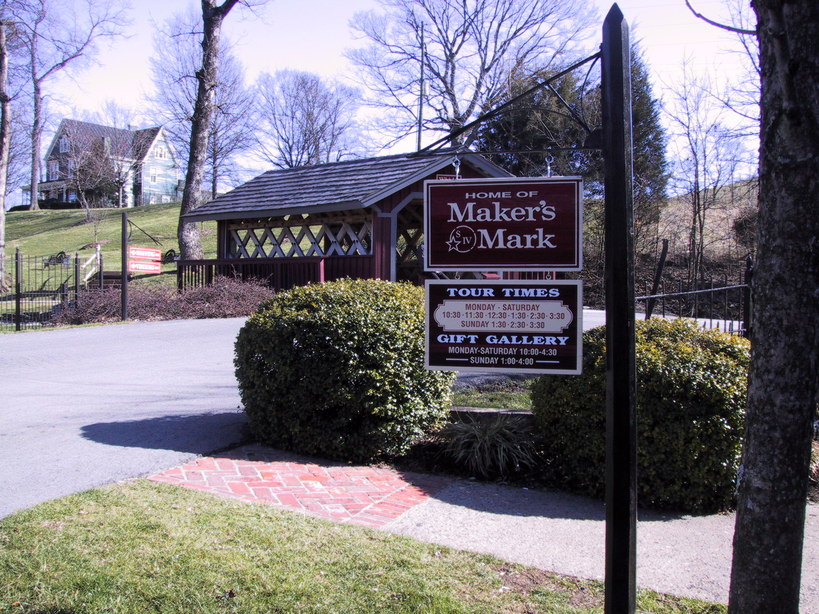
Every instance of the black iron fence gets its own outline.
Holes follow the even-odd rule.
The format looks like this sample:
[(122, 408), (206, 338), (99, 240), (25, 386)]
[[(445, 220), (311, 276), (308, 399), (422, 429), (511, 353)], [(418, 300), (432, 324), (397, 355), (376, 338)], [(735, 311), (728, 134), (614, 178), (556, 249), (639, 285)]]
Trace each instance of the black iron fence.
[[(82, 258), (77, 254), (70, 256), (63, 252), (45, 256), (24, 256), (18, 250), (4, 259), (0, 287), (0, 331), (36, 329), (49, 324), (54, 315), (77, 301), (83, 290), (104, 286), (106, 277), (98, 273), (102, 270), (102, 258), (100, 252)], [(714, 328), (734, 334), (748, 336), (750, 329), (750, 283), (752, 264), (748, 259), (743, 279), (733, 281), (728, 278), (701, 280), (698, 284), (688, 285), (681, 281), (661, 280), (659, 274), (653, 283), (646, 283), (642, 289), (642, 295), (636, 297), (636, 307), (647, 318), (653, 316), (694, 318), (704, 328)]]
[(637, 309), (645, 312), (646, 320), (653, 315), (665, 317), (683, 317), (695, 319), (702, 328), (715, 329), (730, 333), (748, 337), (751, 329), (751, 309), (750, 286), (753, 267), (750, 258), (746, 260), (745, 270), (741, 280), (731, 280), (727, 276), (720, 279), (711, 278), (690, 284), (680, 281), (657, 280), (652, 284), (646, 283), (643, 288), (643, 295), (636, 297)]
[(81, 291), (94, 283), (100, 284), (101, 256), (98, 250), (94, 255), (81, 258), (77, 253), (71, 256), (63, 252), (45, 256), (22, 255), (18, 248), (14, 254), (4, 257), (0, 282), (0, 330), (28, 330), (40, 328), (50, 322), (54, 315), (76, 301)]

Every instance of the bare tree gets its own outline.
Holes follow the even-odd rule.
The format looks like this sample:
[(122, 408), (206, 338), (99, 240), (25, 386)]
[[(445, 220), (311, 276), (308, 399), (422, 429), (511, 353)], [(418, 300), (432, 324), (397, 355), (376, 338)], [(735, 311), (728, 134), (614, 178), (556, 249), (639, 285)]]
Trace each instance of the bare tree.
[[(187, 160), (189, 153), (191, 126), (197, 91), (196, 72), (201, 63), (201, 16), (189, 12), (175, 15), (166, 23), (166, 27), (155, 36), (155, 53), (151, 60), (155, 93), (152, 97), (154, 120), (164, 125), (169, 138), (181, 159)], [(222, 180), (237, 181), (242, 170), (237, 161), (237, 156), (255, 145), (253, 134), (256, 118), (253, 90), (245, 85), (244, 68), (223, 39), (216, 89), (214, 95), (214, 111), (209, 133), (207, 160), (202, 181), (209, 181), (211, 194), (215, 195)]]
[(154, 53), (150, 59), (154, 92), (149, 98), (152, 107), (150, 114), (153, 121), (164, 126), (169, 138), (183, 160), (187, 160), (190, 141), (190, 123), (196, 98), (196, 72), (201, 63), (201, 15), (192, 10), (185, 13), (177, 13), (167, 20), (164, 25), (158, 28), (154, 36)]
[(33, 109), (31, 133), (31, 184), (30, 209), (38, 209), (37, 186), (40, 175), (40, 156), (43, 125), (44, 87), (48, 80), (61, 71), (93, 53), (95, 45), (100, 39), (118, 36), (125, 24), (125, 6), (121, 1), (107, 0), (84, 0), (76, 11), (67, 11), (55, 0), (11, 0), (7, 5), (8, 17), (15, 21), (25, 48)]
[(731, 614), (798, 613), (810, 455), (819, 398), (819, 303), (816, 292), (819, 287), (819, 219), (815, 199), (819, 188), (819, 4), (814, 0), (751, 0), (757, 16), (756, 31), (760, 45), (761, 93), (759, 228), (757, 257), (752, 288), (753, 324), (745, 439), (738, 486), (738, 498), (729, 607)]
[[(367, 47), (350, 51), (347, 55), (359, 68), (372, 105), (387, 110), (387, 121), (399, 140), (415, 130), (420, 116), (419, 100), (423, 98), (422, 128), (451, 135), (481, 113), (496, 105), (507, 89), (506, 82), (509, 75), (557, 68), (566, 63), (597, 21), (590, 4), (581, 0), (380, 0), (386, 14), (360, 13), (353, 18), (352, 27), (370, 43)], [(477, 136), (474, 132), (460, 136), (458, 140), (467, 146)]]
[(220, 56), (221, 28), (224, 19), (239, 0), (227, 0), (217, 5), (215, 0), (201, 0), (203, 30), (201, 67), (196, 71), (197, 91), (193, 112), (191, 116), (191, 129), (189, 155), (177, 234), (182, 259), (202, 259), (203, 253), (199, 233), (195, 224), (184, 220), (183, 216), (192, 211), (200, 204), (204, 170), (207, 158), (208, 139), (213, 113), (213, 101), (217, 85)]
[(815, 197), (819, 173), (819, 4), (814, 0), (751, 0), (758, 21), (753, 29), (742, 30), (700, 17), (715, 26), (757, 38), (759, 46), (760, 104), (759, 208), (757, 253), (752, 290), (752, 346), (744, 443), (737, 487), (737, 506), (729, 600), (729, 614), (798, 614), (799, 608), (806, 507), (812, 444), (819, 405), (819, 304), (816, 291), (819, 286), (819, 226)]
[(225, 56), (220, 66), (220, 75), (215, 98), (215, 108), (208, 143), (208, 161), (205, 177), (210, 179), (210, 196), (215, 199), (220, 182), (238, 182), (243, 168), (238, 164), (238, 156), (248, 151), (256, 145), (257, 113), (256, 101), (253, 90), (246, 85), (243, 66), (234, 55), (230, 54)]
[(6, 290), (5, 249), (5, 222), (6, 200), (6, 188), (11, 140), (11, 97), (8, 91), (8, 68), (9, 64), (6, 35), (7, 22), (0, 20), (0, 290)]
[(136, 135), (132, 132), (135, 122), (135, 111), (119, 106), (115, 101), (110, 100), (105, 102), (97, 119), (102, 125), (114, 128), (108, 137), (106, 154), (110, 176), (110, 182), (116, 189), (116, 198), (117, 206), (121, 208), (127, 204), (125, 189), (132, 181), (135, 170), (137, 155), (141, 144), (133, 142)]
[(258, 79), (260, 153), (264, 160), (279, 168), (288, 168), (337, 161), (350, 154), (354, 147), (352, 139), (353, 118), (358, 106), (358, 92), (351, 88), (339, 85), (328, 85), (317, 76), (309, 73), (286, 70), (271, 75), (264, 73)]
[(705, 77), (692, 77), (687, 65), (683, 67), (682, 83), (672, 88), (671, 109), (668, 116), (672, 129), (671, 149), (676, 151), (677, 166), (674, 179), (689, 207), (688, 258), (688, 282), (695, 282), (703, 272), (706, 244), (706, 233), (708, 213), (724, 204), (724, 194), (728, 194), (728, 187), (739, 179), (738, 170), (743, 158), (740, 142), (722, 120), (723, 109), (712, 102), (710, 82)]
[(760, 87), (761, 71), (758, 38), (748, 32), (754, 32), (755, 26), (749, 3), (745, 0), (725, 0), (730, 13), (731, 25), (736, 36), (737, 48), (730, 52), (740, 57), (742, 70), (730, 79), (720, 97), (723, 103), (739, 120), (737, 130), (756, 139), (759, 134), (760, 108)]
[[(92, 209), (107, 205), (109, 195), (113, 195), (116, 188), (115, 180), (116, 174), (111, 160), (120, 157), (114, 148), (121, 149), (125, 147), (125, 143), (111, 141), (125, 141), (127, 137), (121, 139), (111, 138), (115, 131), (106, 131), (106, 136), (100, 136), (97, 132), (86, 129), (84, 123), (71, 121), (63, 123), (61, 137), (67, 140), (69, 150), (62, 154), (61, 166), (59, 176), (76, 196), (86, 214), (86, 220), (93, 221)], [(130, 151), (130, 138), (127, 147)]]
[[(195, 224), (184, 220), (184, 215), (194, 210), (201, 203), (201, 191), (208, 154), (208, 145), (214, 113), (214, 99), (219, 80), (219, 71), (221, 48), (221, 30), (224, 19), (240, 0), (224, 0), (220, 5), (214, 0), (201, 0), (203, 34), (201, 39), (202, 61), (196, 72), (197, 91), (191, 119), (191, 129), (188, 161), (177, 232), (182, 259), (200, 259), (203, 254), (198, 230)], [(241, 4), (253, 6), (249, 1), (245, 0)]]

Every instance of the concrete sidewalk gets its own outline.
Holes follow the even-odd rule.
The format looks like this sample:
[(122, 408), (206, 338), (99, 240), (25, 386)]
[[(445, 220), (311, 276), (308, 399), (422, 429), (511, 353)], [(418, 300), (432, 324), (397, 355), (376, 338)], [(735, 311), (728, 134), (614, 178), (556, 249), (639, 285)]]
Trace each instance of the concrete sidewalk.
[[(338, 522), (362, 525), (454, 548), (495, 555), (503, 559), (567, 575), (602, 580), (604, 576), (605, 520), (602, 502), (556, 492), (526, 489), (441, 476), (407, 473), (384, 467), (355, 467), (292, 454), (250, 444), (215, 457), (202, 458), (154, 475), (149, 479), (309, 514)], [(641, 513), (638, 526), (637, 575), (639, 588), (722, 603), (727, 603), (734, 515), (685, 516)], [(819, 504), (809, 505), (803, 559), (802, 614), (819, 614), (819, 523)]]
[[(530, 490), (454, 479), (449, 485), (384, 527), (388, 531), (459, 549), (491, 554), (506, 560), (577, 577), (604, 580), (605, 520), (603, 502), (556, 492)], [(639, 588), (727, 604), (730, 578), (734, 515), (678, 516), (640, 512), (637, 531), (637, 580)], [(819, 614), (819, 514), (819, 505), (813, 504), (807, 508), (800, 609), (803, 614)]]

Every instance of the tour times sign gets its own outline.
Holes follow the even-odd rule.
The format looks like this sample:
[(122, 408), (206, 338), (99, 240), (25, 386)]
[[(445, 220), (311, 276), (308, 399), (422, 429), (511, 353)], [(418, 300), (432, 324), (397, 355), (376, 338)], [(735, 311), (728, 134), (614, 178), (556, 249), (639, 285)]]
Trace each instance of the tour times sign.
[(573, 374), (580, 374), (582, 367), (582, 282), (572, 280), (558, 281), (426, 280), (427, 321), (426, 326), (426, 368), (462, 371)]
[(462, 179), (455, 181), (427, 180), (425, 184), (424, 228), (425, 232), (425, 270), (430, 271), (492, 271), (549, 270), (578, 271), (582, 269), (582, 180), (576, 177), (553, 178), (514, 178)]

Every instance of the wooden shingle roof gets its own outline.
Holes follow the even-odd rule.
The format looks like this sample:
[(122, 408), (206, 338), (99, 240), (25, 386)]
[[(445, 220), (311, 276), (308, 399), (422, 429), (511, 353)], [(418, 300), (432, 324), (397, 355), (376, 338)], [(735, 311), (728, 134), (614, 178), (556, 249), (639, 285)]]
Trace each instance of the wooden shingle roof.
[[(268, 171), (207, 203), (183, 217), (190, 221), (260, 218), (282, 216), (291, 214), (349, 210), (369, 207), (390, 195), (450, 165), (455, 158), (455, 154), (443, 155), (411, 155), (403, 154)], [(468, 164), (486, 176), (509, 176), (507, 172), (479, 155), (462, 153), (457, 156), (463, 164)]]
[(97, 144), (107, 140), (113, 149), (113, 155), (142, 162), (160, 131), (160, 126), (136, 130), (124, 129), (71, 119), (63, 119), (46, 156), (49, 157), (60, 137), (64, 135), (68, 136), (75, 146), (83, 150), (89, 150)]

